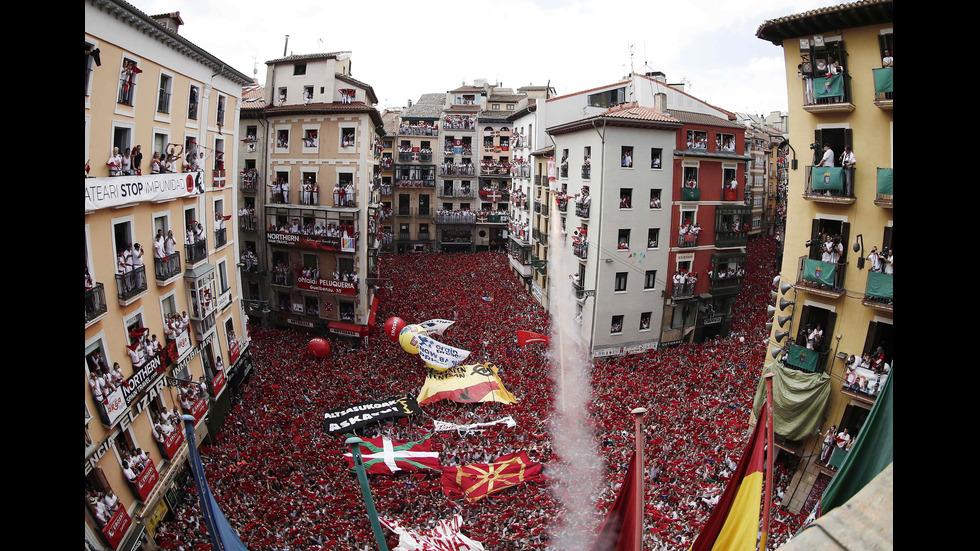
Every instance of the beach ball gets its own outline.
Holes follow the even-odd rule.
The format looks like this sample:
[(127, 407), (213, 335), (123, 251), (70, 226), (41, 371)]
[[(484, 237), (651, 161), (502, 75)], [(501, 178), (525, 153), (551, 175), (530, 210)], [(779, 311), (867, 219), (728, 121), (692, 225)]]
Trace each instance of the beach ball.
[(427, 335), (426, 331), (419, 325), (408, 325), (401, 330), (398, 340), (403, 350), (409, 353), (415, 355), (419, 354), (418, 343), (419, 345), (419, 337)]
[(407, 323), (402, 319), (398, 317), (391, 317), (384, 323), (384, 332), (392, 342), (398, 342), (401, 331), (407, 326)]
[(318, 358), (324, 358), (330, 353), (330, 344), (327, 340), (318, 337), (311, 340), (308, 345), (308, 351)]

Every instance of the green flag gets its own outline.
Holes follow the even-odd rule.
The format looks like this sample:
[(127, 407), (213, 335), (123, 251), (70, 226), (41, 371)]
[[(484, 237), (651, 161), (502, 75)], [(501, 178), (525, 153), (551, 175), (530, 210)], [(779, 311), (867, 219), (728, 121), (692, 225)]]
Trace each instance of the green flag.
[(813, 83), (814, 93), (814, 97), (818, 99), (822, 98), (839, 97), (843, 97), (843, 74), (832, 75), (827, 78), (816, 78)]
[(881, 195), (893, 195), (893, 168), (877, 168), (877, 193)]
[(820, 514), (822, 515), (845, 503), (893, 461), (893, 435), (894, 431), (892, 385), (893, 373), (889, 373), (863, 426), (843, 463), (829, 484), (822, 497), (820, 504)]
[(811, 168), (811, 182), (813, 190), (843, 190), (843, 167), (835, 167), (815, 166)]
[(786, 363), (800, 368), (811, 373), (815, 371), (817, 366), (819, 356), (818, 352), (792, 343), (789, 348), (789, 352), (785, 359)]
[(871, 271), (868, 274), (868, 278), (866, 290), (866, 295), (888, 299), (893, 299), (893, 275)]
[(835, 283), (836, 267), (835, 263), (824, 262), (811, 259), (805, 259), (803, 279), (809, 281), (824, 284), (833, 287)]
[(873, 69), (875, 93), (886, 93), (893, 92), (893, 67), (885, 67), (887, 68)]

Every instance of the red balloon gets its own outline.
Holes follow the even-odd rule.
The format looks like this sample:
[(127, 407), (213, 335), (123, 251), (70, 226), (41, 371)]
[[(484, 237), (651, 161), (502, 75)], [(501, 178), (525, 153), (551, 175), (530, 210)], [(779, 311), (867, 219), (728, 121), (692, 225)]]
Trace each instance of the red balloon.
[(401, 331), (407, 324), (404, 320), (398, 317), (391, 317), (385, 322), (384, 327), (385, 333), (392, 342), (398, 342), (399, 336)]
[(318, 337), (313, 339), (309, 342), (308, 349), (312, 354), (318, 358), (325, 358), (330, 352), (330, 344), (327, 340)]

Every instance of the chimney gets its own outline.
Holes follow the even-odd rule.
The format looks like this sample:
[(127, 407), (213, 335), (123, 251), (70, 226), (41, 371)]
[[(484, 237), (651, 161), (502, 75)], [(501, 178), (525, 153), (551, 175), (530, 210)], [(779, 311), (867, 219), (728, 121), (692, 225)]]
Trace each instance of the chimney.
[(178, 33), (179, 26), (184, 23), (179, 14), (179, 11), (175, 12), (149, 16), (154, 20), (176, 34)]
[(413, 103), (411, 99), (408, 99), (407, 102), (407, 107), (412, 107)]
[(664, 73), (659, 71), (653, 71), (647, 72), (644, 75), (662, 83), (666, 84), (666, 78)]
[(662, 113), (667, 113), (667, 97), (666, 93), (661, 92), (654, 94), (654, 108)]

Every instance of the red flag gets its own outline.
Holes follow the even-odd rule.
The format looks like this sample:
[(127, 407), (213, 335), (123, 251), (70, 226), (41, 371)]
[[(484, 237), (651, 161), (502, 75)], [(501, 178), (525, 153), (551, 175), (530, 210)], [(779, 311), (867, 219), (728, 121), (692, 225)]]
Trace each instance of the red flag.
[(634, 451), (631, 457), (628, 469), (619, 494), (612, 506), (592, 547), (592, 551), (632, 551), (638, 547), (636, 539), (636, 505), (638, 488), (636, 474), (637, 457)]
[(517, 330), (518, 343), (520, 347), (524, 347), (526, 344), (536, 342), (543, 342), (547, 346), (551, 342), (548, 336), (533, 332), (524, 330)]
[(541, 476), (541, 464), (532, 462), (524, 451), (500, 456), (495, 462), (487, 464), (475, 464), (456, 467), (443, 467), (442, 481), (444, 494), (452, 498), (465, 497), (468, 502), (472, 503), (491, 494), (527, 481), (538, 480)]

